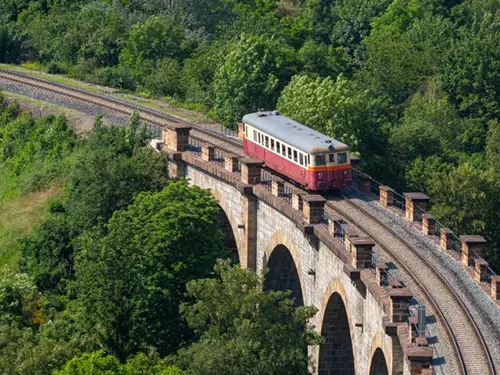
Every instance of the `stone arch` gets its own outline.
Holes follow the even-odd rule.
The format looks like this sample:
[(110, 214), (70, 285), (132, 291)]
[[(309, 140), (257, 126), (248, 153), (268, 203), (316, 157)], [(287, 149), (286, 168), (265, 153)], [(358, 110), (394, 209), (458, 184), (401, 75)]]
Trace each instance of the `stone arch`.
[(318, 329), (325, 342), (319, 346), (317, 355), (318, 361), (318, 375), (355, 375), (357, 366), (355, 358), (354, 347), (354, 337), (351, 322), (351, 317), (346, 292), (339, 278), (331, 282), (325, 293), (322, 305)]
[(369, 375), (389, 375), (389, 372), (385, 356), (382, 350), (383, 349), (377, 348), (371, 359), (371, 362), (369, 371)]
[(282, 232), (277, 232), (270, 241), (266, 249), (266, 261), (265, 266), (270, 269), (269, 274), (267, 274), (264, 286), (266, 289), (277, 290), (291, 290), (296, 306), (304, 306), (306, 295), (304, 291), (304, 286), (302, 278), (301, 268), (295, 245), (286, 234)]
[[(368, 364), (368, 375), (379, 375), (379, 373), (383, 375), (385, 374), (387, 375), (392, 373), (392, 364), (391, 366), (393, 355), (392, 350), (393, 340), (383, 333), (379, 331), (375, 336), (372, 343), (370, 354), (370, 361)], [(383, 370), (384, 366), (386, 371), (385, 373)], [(383, 365), (381, 362), (383, 359)]]
[(237, 224), (231, 212), (229, 205), (226, 200), (222, 198), (221, 194), (216, 190), (211, 190), (213, 195), (217, 201), (221, 210), (220, 214), (221, 226), (223, 231), (224, 237), (224, 241), (227, 246), (232, 249), (236, 248), (236, 254), (233, 254), (232, 258), (234, 262), (236, 257), (238, 258), (238, 264), (242, 258), (241, 250), (241, 241), (240, 234), (238, 229)]

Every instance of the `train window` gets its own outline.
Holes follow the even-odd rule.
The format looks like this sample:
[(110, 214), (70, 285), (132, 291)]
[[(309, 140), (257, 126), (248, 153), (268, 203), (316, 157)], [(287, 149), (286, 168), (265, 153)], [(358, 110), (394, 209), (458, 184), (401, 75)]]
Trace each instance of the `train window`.
[(274, 151), (274, 139), (271, 139), (271, 150)]
[(257, 135), (256, 130), (253, 130), (253, 140), (256, 141), (257, 141)]
[(291, 161), (292, 159), (292, 152), (291, 147), (288, 147), (288, 157)]
[(267, 136), (265, 136), (265, 147), (268, 148), (269, 148), (269, 137)]
[(262, 133), (258, 132), (258, 142), (260, 145), (261, 141), (261, 134)]
[(283, 143), (282, 146), (282, 155), (286, 157), (286, 147)]
[(276, 141), (276, 151), (279, 155), (280, 149), (280, 142)]
[(298, 160), (298, 155), (296, 150), (294, 150), (293, 153), (293, 159), (296, 163)]
[(318, 166), (322, 166), (326, 164), (326, 155), (322, 154), (318, 155), (315, 155), (315, 165)]
[(299, 156), (299, 163), (302, 165), (304, 165), (304, 158), (302, 153), (300, 153)]
[(338, 153), (337, 156), (338, 154), (337, 158), (338, 164), (346, 164), (347, 162), (347, 153)]
[(329, 154), (329, 161), (330, 163), (334, 163), (334, 154)]

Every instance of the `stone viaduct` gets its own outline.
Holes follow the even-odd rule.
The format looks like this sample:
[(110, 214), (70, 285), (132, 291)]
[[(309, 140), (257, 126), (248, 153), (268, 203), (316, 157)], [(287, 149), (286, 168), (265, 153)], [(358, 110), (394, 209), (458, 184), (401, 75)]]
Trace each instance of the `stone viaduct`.
[(211, 190), (219, 203), (228, 241), (236, 248), (240, 265), (260, 273), (269, 269), (265, 287), (275, 290), (291, 290), (296, 305), (313, 305), (319, 310), (312, 323), (325, 340), (324, 344), (308, 349), (317, 374), (374, 375), (433, 374), (430, 364), (434, 352), (421, 338), (415, 338), (416, 318), (409, 318), (409, 303), (413, 293), (407, 288), (392, 288), (384, 284), (383, 263), (372, 266), (372, 250), (375, 244), (370, 238), (350, 238), (346, 233), (344, 241), (339, 241), (338, 230), (342, 223), (334, 219), (324, 222), (325, 198), (293, 188), (285, 193), (283, 183), (278, 177), (266, 186), (261, 183), (261, 162), (228, 154), (219, 162), (213, 145), (200, 144), (196, 151), (188, 151), (189, 127), (180, 126), (163, 130), (163, 141), (155, 147), (169, 156), (169, 177), (186, 177), (193, 184)]

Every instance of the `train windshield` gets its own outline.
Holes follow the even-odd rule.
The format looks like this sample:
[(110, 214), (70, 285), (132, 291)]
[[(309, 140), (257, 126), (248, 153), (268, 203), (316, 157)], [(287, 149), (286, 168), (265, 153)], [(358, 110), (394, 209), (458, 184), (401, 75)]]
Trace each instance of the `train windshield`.
[(346, 164), (347, 162), (347, 153), (343, 152), (345, 153), (340, 153), (336, 154), (339, 156), (337, 158), (338, 164)]
[(326, 155), (325, 155), (317, 154), (319, 155), (315, 155), (315, 165), (318, 166), (322, 166), (326, 164)]

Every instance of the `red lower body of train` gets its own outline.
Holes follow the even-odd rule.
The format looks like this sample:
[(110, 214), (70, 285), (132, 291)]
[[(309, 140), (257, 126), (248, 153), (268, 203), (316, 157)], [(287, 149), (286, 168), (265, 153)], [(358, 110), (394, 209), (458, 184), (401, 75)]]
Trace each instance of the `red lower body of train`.
[(251, 157), (256, 158), (264, 162), (266, 166), (291, 179), (308, 189), (314, 191), (323, 191), (348, 187), (352, 186), (352, 172), (350, 164), (316, 167), (305, 167), (297, 164), (284, 157), (266, 149), (260, 145), (249, 140), (245, 137), (243, 140), (244, 150), (245, 154)]

